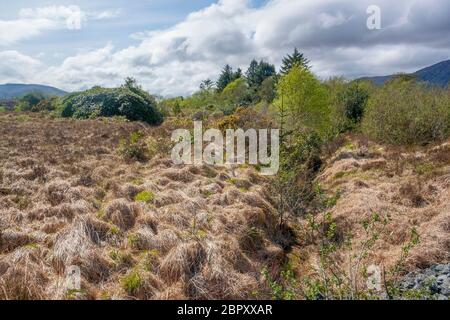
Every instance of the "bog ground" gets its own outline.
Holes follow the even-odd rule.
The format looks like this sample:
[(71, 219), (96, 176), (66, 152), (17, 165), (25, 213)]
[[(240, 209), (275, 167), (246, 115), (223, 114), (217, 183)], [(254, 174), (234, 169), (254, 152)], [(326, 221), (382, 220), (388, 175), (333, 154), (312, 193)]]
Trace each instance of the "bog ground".
[[(5, 113), (0, 116), (0, 260), (0, 299), (7, 299), (254, 299), (271, 298), (274, 292), (266, 278), (278, 279), (280, 272), (288, 264), (298, 279), (317, 274), (320, 239), (311, 238), (307, 230), (308, 219), (300, 216), (280, 229), (274, 200), (266, 187), (270, 182), (251, 167), (174, 166), (169, 158), (159, 156), (147, 162), (127, 161), (117, 152), (121, 139), (125, 139), (138, 130), (149, 136), (160, 136), (165, 128), (152, 128), (146, 125), (110, 119), (85, 120), (53, 119), (46, 116), (20, 113)], [(450, 241), (448, 236), (450, 229), (450, 152), (448, 143), (411, 150), (384, 147), (361, 138), (348, 136), (324, 161), (324, 167), (316, 179), (329, 197), (335, 197), (335, 201), (322, 212), (316, 212), (317, 219), (328, 210), (335, 216), (337, 236), (351, 230), (356, 249), (364, 245), (364, 230), (360, 224), (374, 212), (389, 217), (390, 222), (382, 232), (368, 258), (370, 262), (387, 268), (395, 264), (412, 227), (417, 228), (421, 241), (412, 250), (406, 262), (407, 271), (418, 270), (449, 261)], [(67, 291), (64, 286), (66, 268), (73, 265), (81, 267), (82, 289)], [(340, 248), (333, 255), (345, 265), (347, 252)]]

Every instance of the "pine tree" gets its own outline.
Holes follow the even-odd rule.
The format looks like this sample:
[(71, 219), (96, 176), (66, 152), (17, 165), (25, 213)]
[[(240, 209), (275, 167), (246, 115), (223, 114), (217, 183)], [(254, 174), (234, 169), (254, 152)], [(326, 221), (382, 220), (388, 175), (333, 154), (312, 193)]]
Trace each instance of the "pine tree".
[(202, 81), (200, 85), (200, 90), (203, 91), (208, 91), (212, 89), (214, 85), (213, 81), (212, 80), (208, 78), (208, 79)]
[(252, 60), (248, 69), (246, 73), (247, 82), (250, 88), (257, 90), (261, 86), (265, 79), (272, 76), (276, 73), (274, 66), (262, 60), (258, 63), (256, 60)]
[(246, 73), (247, 82), (249, 87), (251, 88), (257, 85), (258, 79), (258, 63), (256, 60), (252, 60), (248, 69)]
[(280, 74), (284, 75), (288, 74), (290, 70), (295, 66), (293, 65), (298, 65), (309, 70), (310, 68), (310, 64), (309, 66), (310, 61), (305, 57), (304, 57), (303, 53), (300, 53), (296, 47), (292, 55), (287, 54), (287, 56), (283, 58), (282, 63)]
[(227, 64), (222, 71), (217, 82), (217, 90), (218, 92), (222, 92), (227, 86), (227, 85), (236, 80), (242, 77), (242, 70), (238, 68), (236, 72), (234, 72), (232, 67)]

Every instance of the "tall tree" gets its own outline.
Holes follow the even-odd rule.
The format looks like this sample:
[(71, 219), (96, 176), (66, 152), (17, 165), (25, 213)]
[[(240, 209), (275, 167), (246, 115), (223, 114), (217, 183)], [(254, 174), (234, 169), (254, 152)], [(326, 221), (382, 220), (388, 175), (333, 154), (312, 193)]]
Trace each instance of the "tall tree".
[(222, 92), (227, 86), (229, 84), (235, 80), (240, 78), (242, 76), (242, 72), (240, 68), (235, 72), (234, 72), (232, 67), (231, 66), (227, 64), (222, 71), (217, 82), (217, 90), (218, 92)]
[(325, 87), (314, 76), (310, 71), (295, 64), (290, 72), (282, 77), (278, 82), (277, 89), (277, 94), (278, 98), (275, 104), (279, 114), (283, 116), (284, 125), (285, 129), (301, 132), (305, 127), (316, 131), (324, 135), (329, 127), (330, 113), (328, 94)]
[(267, 78), (275, 75), (276, 71), (275, 70), (275, 66), (266, 62), (262, 60), (258, 63), (256, 60), (252, 60), (248, 69), (246, 73), (247, 82), (250, 88), (257, 91), (264, 81)]
[(213, 81), (212, 80), (208, 78), (208, 79), (202, 81), (200, 85), (200, 90), (204, 91), (208, 91), (212, 89), (214, 85)]
[(284, 75), (288, 74), (291, 69), (296, 65), (297, 65), (304, 68), (309, 70), (310, 68), (310, 64), (309, 66), (310, 61), (302, 54), (304, 53), (300, 53), (296, 47), (293, 54), (289, 54), (285, 57), (283, 58), (280, 72), (283, 76)]

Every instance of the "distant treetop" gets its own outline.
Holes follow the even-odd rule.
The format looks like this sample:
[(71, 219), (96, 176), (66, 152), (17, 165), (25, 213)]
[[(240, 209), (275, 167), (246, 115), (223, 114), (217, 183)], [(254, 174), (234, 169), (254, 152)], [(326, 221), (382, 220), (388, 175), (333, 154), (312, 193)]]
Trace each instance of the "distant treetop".
[(296, 65), (298, 65), (305, 68), (309, 70), (310, 68), (310, 62), (304, 55), (304, 54), (299, 52), (297, 48), (296, 47), (293, 54), (288, 54), (287, 56), (283, 58), (280, 72), (283, 76), (284, 75), (288, 74), (291, 69)]

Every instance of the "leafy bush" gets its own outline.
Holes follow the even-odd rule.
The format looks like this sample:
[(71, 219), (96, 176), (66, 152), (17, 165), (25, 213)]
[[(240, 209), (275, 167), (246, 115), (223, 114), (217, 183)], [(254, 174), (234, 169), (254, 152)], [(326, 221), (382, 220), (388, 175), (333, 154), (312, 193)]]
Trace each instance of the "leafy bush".
[(45, 100), (45, 96), (39, 93), (28, 93), (18, 100), (18, 102), (14, 109), (17, 111), (33, 111), (33, 107), (34, 109), (41, 101)]
[(386, 84), (380, 89), (369, 99), (365, 116), (362, 123), (363, 131), (371, 138), (387, 143), (400, 145), (425, 144), (447, 138), (450, 132), (450, 91), (437, 88), (432, 88), (428, 87), (424, 84), (418, 83), (411, 79), (397, 78)]
[(42, 100), (37, 104), (31, 108), (31, 111), (34, 112), (38, 112), (51, 111), (55, 110), (55, 104), (56, 98), (48, 98), (50, 99), (46, 99)]
[(306, 212), (316, 195), (314, 187), (314, 178), (322, 164), (320, 156), (323, 142), (319, 135), (313, 131), (303, 132), (298, 131), (284, 138), (283, 142), (280, 146), (280, 168), (278, 174), (270, 186), (270, 191), (277, 199), (277, 210), (281, 226), (287, 217), (294, 215), (300, 215)]
[(343, 110), (345, 117), (353, 123), (359, 123), (362, 119), (369, 96), (369, 92), (367, 88), (364, 87), (364, 85), (358, 82), (352, 82), (346, 87), (344, 91), (339, 94), (338, 97), (341, 102), (343, 106)]
[(227, 85), (221, 93), (221, 98), (225, 106), (230, 106), (234, 107), (239, 106), (245, 106), (250, 104), (251, 100), (245, 78), (238, 78), (232, 82)]
[(132, 121), (143, 121), (153, 125), (160, 124), (163, 119), (162, 115), (158, 109), (154, 98), (133, 83), (129, 83), (119, 88), (115, 88), (111, 89), (107, 88), (95, 87), (87, 91), (70, 94), (61, 99), (59, 108), (60, 112), (63, 117), (71, 117), (83, 119), (101, 117), (123, 116)]

